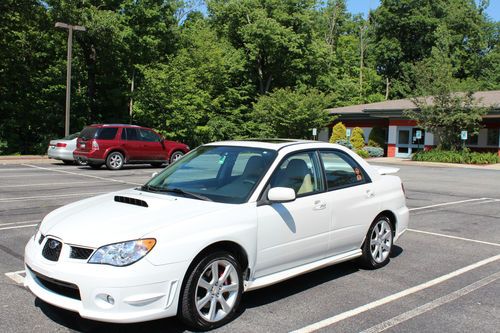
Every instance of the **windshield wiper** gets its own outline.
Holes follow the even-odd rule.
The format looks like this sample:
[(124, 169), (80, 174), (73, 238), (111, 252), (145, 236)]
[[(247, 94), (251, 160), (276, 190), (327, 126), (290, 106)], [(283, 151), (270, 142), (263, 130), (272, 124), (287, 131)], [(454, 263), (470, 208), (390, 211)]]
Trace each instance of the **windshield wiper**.
[(161, 192), (162, 190), (162, 188), (157, 186), (149, 185), (145, 184), (147, 185), (142, 185), (140, 189), (143, 191), (154, 192)]
[(195, 193), (183, 190), (179, 188), (163, 188), (158, 191), (163, 192), (168, 192), (180, 194), (185, 195), (198, 199), (206, 201), (214, 201), (209, 198), (200, 194)]

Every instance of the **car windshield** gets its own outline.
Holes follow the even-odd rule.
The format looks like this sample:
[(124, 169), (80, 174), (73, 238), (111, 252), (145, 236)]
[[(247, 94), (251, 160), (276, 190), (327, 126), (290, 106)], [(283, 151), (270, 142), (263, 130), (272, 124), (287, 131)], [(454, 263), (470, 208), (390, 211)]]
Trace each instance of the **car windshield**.
[(277, 155), (277, 151), (257, 148), (229, 146), (202, 146), (191, 152), (167, 168), (147, 183), (141, 189), (145, 191), (166, 193), (183, 196), (195, 199), (206, 200), (224, 203), (241, 203), (246, 202), (256, 186), (267, 170)]

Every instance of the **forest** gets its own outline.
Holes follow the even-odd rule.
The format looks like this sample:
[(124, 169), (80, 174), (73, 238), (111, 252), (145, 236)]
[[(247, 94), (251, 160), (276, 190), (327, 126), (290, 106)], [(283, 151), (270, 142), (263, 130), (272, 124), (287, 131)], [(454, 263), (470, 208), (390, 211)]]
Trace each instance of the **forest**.
[[(38, 154), (46, 151), (48, 140), (64, 136), (67, 30), (54, 28), (56, 22), (85, 26), (86, 32), (74, 32), (71, 103), (71, 133), (93, 123), (131, 123), (154, 128), (167, 138), (184, 142), (193, 147), (209, 141), (255, 137), (309, 138), (312, 128), (323, 128), (333, 121), (326, 108), (431, 94), (429, 81), (440, 79), (453, 91), (500, 90), (500, 24), (486, 15), (488, 0), (382, 0), (379, 7), (365, 17), (348, 13), (345, 0), (210, 0), (202, 1), (154, 0), (1, 0), (0, 5), (0, 154)], [(440, 72), (445, 65), (447, 77), (431, 75)], [(426, 80), (422, 80), (422, 71), (427, 71)]]

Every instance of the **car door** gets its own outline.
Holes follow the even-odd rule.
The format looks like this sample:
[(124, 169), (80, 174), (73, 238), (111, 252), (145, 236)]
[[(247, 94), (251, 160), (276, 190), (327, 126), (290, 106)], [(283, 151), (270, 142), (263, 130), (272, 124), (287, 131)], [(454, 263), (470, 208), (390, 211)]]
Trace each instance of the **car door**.
[(332, 209), (331, 231), (329, 245), (329, 254), (332, 255), (354, 250), (359, 248), (369, 226), (373, 220), (380, 211), (380, 204), (376, 197), (374, 186), (366, 172), (362, 168), (355, 160), (346, 153), (339, 150), (321, 150), (320, 154), (325, 174), (328, 194), (326, 202)]
[(128, 128), (122, 128), (121, 141), (122, 145), (126, 151), (128, 158), (128, 160), (133, 161), (141, 160), (142, 150), (142, 141), (140, 140), (139, 133), (137, 128), (132, 128), (126, 127)]
[(148, 161), (154, 160), (155, 161), (162, 160), (166, 160), (166, 155), (164, 146), (161, 141), (161, 137), (152, 131), (148, 129), (141, 128), (138, 129), (141, 142), (142, 140), (141, 160)]
[(257, 206), (258, 223), (257, 260), (254, 277), (260, 277), (317, 260), (326, 256), (329, 240), (329, 230), (331, 222), (331, 208), (326, 202), (324, 187), (324, 181), (321, 170), (319, 158), (316, 151), (305, 151), (289, 155), (284, 158), (271, 177), (268, 188), (277, 187), (286, 187), (293, 188), (296, 193), (296, 199), (291, 202), (265, 204)]

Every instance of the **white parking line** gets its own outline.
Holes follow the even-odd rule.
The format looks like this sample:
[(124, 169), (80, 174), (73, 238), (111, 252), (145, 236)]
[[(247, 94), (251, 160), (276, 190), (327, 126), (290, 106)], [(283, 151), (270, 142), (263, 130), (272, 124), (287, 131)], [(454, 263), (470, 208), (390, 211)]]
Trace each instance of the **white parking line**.
[(458, 201), (443, 203), (426, 206), (420, 207), (410, 208), (409, 211), (413, 211), (431, 208), (457, 204), (470, 202), (486, 200), (490, 200), (490, 198), (474, 198), (476, 199), (471, 199)]
[(500, 278), (500, 272), (497, 272), (456, 291), (448, 294), (433, 301), (427, 303), (414, 309), (376, 325), (362, 331), (364, 333), (379, 333), (422, 314), (466, 295), (495, 281)]
[(49, 200), (55, 198), (71, 197), (78, 196), (89, 196), (107, 193), (109, 193), (109, 191), (107, 192), (102, 192), (80, 193), (74, 193), (70, 194), (52, 195), (38, 196), (26, 197), (20, 197), (4, 198), (0, 199), (0, 203), (8, 202), (12, 202), (26, 200)]
[(324, 328), (348, 318), (352, 317), (380, 306), (392, 302), (401, 298), (415, 293), (431, 287), (450, 279), (490, 263), (500, 260), (500, 254), (480, 261), (434, 279), (383, 298), (331, 317), (296, 330), (294, 333), (301, 333), (312, 332)]
[(5, 273), (6, 276), (14, 281), (19, 284), (21, 284), (24, 282), (25, 274), (25, 270), (20, 270), (22, 271), (11, 272)]
[(0, 222), (0, 227), (6, 226), (9, 225), (19, 224), (32, 223), (41, 221), (41, 219), (37, 220), (22, 221), (16, 222), (8, 222), (4, 223)]
[(9, 188), (24, 187), (43, 186), (62, 185), (66, 185), (85, 184), (92, 184), (103, 183), (103, 181), (98, 180), (100, 181), (79, 181), (55, 183), (42, 183), (30, 184), (10, 185), (3, 185), (0, 187), (5, 188)]
[(455, 236), (437, 233), (420, 230), (412, 229), (407, 229), (407, 231), (431, 235), (448, 238), (453, 239), (461, 240), (465, 241), (478, 243), (488, 245), (496, 246), (500, 247), (500, 243), (495, 243), (483, 241), (472, 239)]
[(98, 177), (100, 176), (82, 174), (74, 172), (46, 168), (28, 164), (22, 164), (22, 165), (42, 170), (48, 170), (56, 172), (74, 175), (91, 178), (103, 180), (112, 182), (116, 182), (126, 184), (137, 185), (141, 185), (143, 184), (128, 182), (114, 179), (110, 178)]
[(22, 225), (18, 226), (4, 227), (0, 228), (0, 230), (4, 230), (17, 229), (25, 228), (29, 227), (33, 227), (37, 225), (38, 224), (30, 224), (28, 225)]

